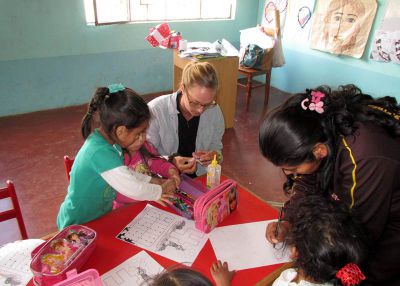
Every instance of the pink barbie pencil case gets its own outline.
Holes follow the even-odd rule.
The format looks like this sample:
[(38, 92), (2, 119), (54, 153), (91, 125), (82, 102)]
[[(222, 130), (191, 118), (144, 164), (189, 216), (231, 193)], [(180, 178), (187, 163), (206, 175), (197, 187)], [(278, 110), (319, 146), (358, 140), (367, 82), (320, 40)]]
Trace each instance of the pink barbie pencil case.
[(69, 271), (66, 273), (67, 279), (54, 285), (55, 286), (103, 286), (102, 281), (97, 270), (93, 269), (90, 269), (78, 274), (77, 273), (76, 269), (72, 269), (74, 270)]
[(58, 232), (53, 238), (39, 246), (32, 252), (32, 260), (30, 266), (31, 270), (33, 273), (33, 281), (36, 286), (44, 286), (53, 285), (67, 279), (67, 272), (73, 269), (79, 270), (87, 260), (95, 248), (97, 236), (95, 231), (87, 227), (80, 225), (71, 225)]
[(232, 180), (225, 180), (218, 186), (196, 200), (194, 204), (194, 214), (195, 226), (200, 230), (206, 233), (210, 232), (213, 229), (218, 225), (233, 211), (237, 208), (238, 204), (238, 198), (237, 183)]

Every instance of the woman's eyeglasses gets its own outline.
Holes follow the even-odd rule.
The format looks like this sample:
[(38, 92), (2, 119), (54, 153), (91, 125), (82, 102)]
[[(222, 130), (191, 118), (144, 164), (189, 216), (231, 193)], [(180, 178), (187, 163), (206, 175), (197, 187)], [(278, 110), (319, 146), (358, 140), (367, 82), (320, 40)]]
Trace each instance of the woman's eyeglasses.
[(202, 104), (196, 101), (194, 101), (191, 99), (189, 94), (187, 90), (186, 91), (186, 95), (190, 106), (195, 109), (199, 109), (200, 107), (204, 109), (209, 109), (214, 107), (218, 104), (217, 103), (214, 99), (211, 103), (206, 104)]

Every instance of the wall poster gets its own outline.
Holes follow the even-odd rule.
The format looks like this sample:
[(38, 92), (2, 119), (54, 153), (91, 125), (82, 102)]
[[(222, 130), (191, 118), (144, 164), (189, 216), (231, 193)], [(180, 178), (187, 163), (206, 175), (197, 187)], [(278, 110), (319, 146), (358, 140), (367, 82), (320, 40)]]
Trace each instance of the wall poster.
[(400, 0), (389, 0), (387, 6), (386, 13), (380, 27), (376, 30), (371, 53), (370, 58), (377, 61), (390, 62), (394, 62), (400, 65)]
[(377, 8), (376, 0), (318, 0), (313, 18), (310, 47), (319, 50), (339, 55), (348, 55), (356, 58), (360, 58), (364, 51)]

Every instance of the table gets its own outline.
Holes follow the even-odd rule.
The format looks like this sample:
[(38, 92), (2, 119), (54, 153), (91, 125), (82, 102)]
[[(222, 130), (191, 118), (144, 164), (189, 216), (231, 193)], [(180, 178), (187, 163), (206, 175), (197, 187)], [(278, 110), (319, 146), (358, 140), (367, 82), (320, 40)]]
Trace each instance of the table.
[[(239, 57), (219, 57), (206, 59), (216, 70), (219, 81), (219, 87), (216, 100), (222, 111), (225, 122), (225, 128), (232, 128), (234, 124), (234, 117), (236, 108), (237, 88), (238, 67), (239, 61)], [(188, 63), (194, 59), (188, 58), (180, 58), (178, 52), (174, 49), (173, 56), (173, 88), (174, 92), (179, 88), (183, 70), (187, 63)]]
[[(134, 245), (132, 245), (115, 238), (118, 233), (127, 225), (132, 221), (135, 216), (143, 210), (148, 202), (141, 202), (136, 204), (126, 205), (100, 218), (86, 224), (85, 225), (95, 230), (98, 235), (97, 245), (95, 250), (86, 263), (80, 272), (91, 268), (95, 268), (99, 271), (100, 275), (105, 273), (141, 251), (142, 249)], [(250, 192), (245, 188), (239, 185), (239, 200), (238, 209), (229, 216), (220, 226), (274, 219), (278, 218), (278, 212), (273, 208)], [(269, 274), (275, 272), (279, 272), (278, 268), (285, 268), (284, 264), (273, 265), (238, 271), (234, 277), (231, 285), (253, 285)], [(201, 272), (211, 280), (212, 280), (209, 270), (216, 257), (209, 239), (199, 254), (192, 266), (196, 270)], [(145, 251), (163, 267), (166, 268), (179, 264), (178, 263), (148, 251)], [(160, 205), (156, 203), (149, 203), (168, 212), (175, 213), (172, 209)], [(198, 179), (205, 183), (205, 176)], [(222, 180), (227, 179), (224, 176)]]

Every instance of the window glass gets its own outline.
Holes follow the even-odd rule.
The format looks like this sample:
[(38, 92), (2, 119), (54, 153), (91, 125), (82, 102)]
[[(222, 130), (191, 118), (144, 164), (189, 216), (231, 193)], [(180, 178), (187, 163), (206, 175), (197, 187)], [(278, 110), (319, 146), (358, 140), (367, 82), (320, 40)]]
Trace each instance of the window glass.
[(95, 15), (97, 12), (97, 25), (127, 22), (155, 22), (159, 21), (190, 20), (228, 19), (233, 19), (235, 10), (236, 0), (84, 0), (86, 19), (88, 24), (95, 24)]

